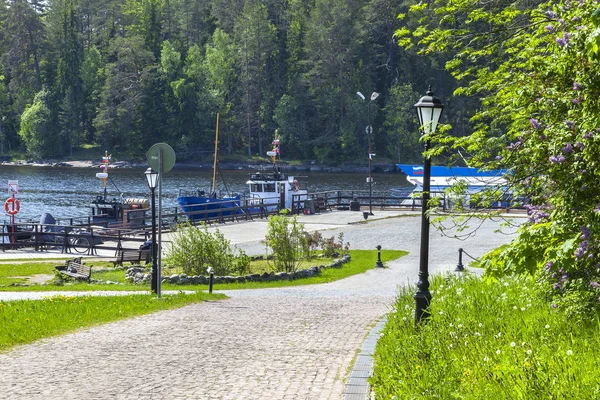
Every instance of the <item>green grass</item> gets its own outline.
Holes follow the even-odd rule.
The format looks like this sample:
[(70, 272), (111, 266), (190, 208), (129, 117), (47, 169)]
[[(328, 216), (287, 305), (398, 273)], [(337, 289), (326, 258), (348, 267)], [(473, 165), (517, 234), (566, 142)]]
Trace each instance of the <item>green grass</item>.
[(400, 295), (378, 342), (375, 357), (375, 370), (370, 382), (378, 399), (591, 399), (600, 397), (600, 383), (597, 372), (600, 368), (600, 319), (598, 315), (579, 321), (568, 320), (537, 295), (534, 281), (523, 277), (506, 278), (494, 284), (469, 276), (463, 277), (433, 278), (432, 285), (431, 317), (416, 330), (414, 324), (415, 288), (405, 288)]
[(199, 291), (192, 294), (182, 294), (163, 296), (159, 301), (155, 296), (145, 295), (136, 295), (105, 297), (88, 296), (84, 297), (56, 297), (40, 300), (0, 302), (0, 351), (5, 351), (17, 345), (26, 344), (41, 339), (77, 330), (82, 328), (106, 323), (167, 309), (172, 309), (207, 300), (222, 299), (224, 295), (210, 295)]
[[(56, 262), (47, 263), (21, 263), (0, 265), (0, 286), (0, 291), (79, 291), (112, 290), (118, 291), (129, 290), (145, 291), (149, 289), (148, 285), (119, 284), (115, 285), (98, 284), (73, 281), (61, 286), (52, 284), (42, 285), (16, 286), (7, 286), (13, 283), (23, 283), (24, 279), (13, 277), (30, 276), (36, 274), (44, 274), (53, 275)], [(233, 283), (214, 285), (213, 290), (249, 289), (293, 286), (331, 282), (364, 272), (374, 267), (377, 257), (377, 250), (350, 250), (351, 261), (338, 270), (334, 268), (323, 270), (320, 276), (290, 281)], [(125, 271), (121, 269), (111, 269), (106, 262), (85, 261), (94, 266), (92, 270), (92, 278), (100, 280), (124, 283)], [(208, 285), (184, 285), (164, 284), (160, 287), (164, 290), (206, 290)], [(381, 250), (381, 256), (384, 263), (404, 256), (408, 252), (396, 250)], [(330, 261), (321, 259), (306, 263), (301, 267), (306, 268), (313, 265), (326, 264)], [(263, 271), (267, 267), (263, 265), (258, 268)], [(169, 270), (165, 270), (164, 276), (170, 274)], [(96, 266), (104, 270), (95, 270)]]

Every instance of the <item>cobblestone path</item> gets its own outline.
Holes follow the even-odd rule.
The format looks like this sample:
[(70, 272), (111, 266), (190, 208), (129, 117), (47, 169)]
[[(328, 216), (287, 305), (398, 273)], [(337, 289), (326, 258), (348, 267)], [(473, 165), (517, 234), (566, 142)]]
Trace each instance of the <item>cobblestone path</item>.
[[(226, 292), (231, 298), (223, 301), (203, 303), (91, 328), (17, 348), (0, 356), (0, 399), (340, 399), (357, 350), (376, 322), (391, 309), (398, 286), (413, 282), (417, 276), (419, 221), (418, 216), (398, 219), (375, 221), (359, 226), (344, 226), (327, 233), (332, 235), (343, 232), (354, 248), (374, 248), (375, 244), (412, 251), (410, 255), (389, 264), (388, 268), (371, 270), (364, 274), (328, 284), (278, 289)], [(453, 270), (456, 265), (458, 247), (463, 247), (476, 257), (508, 240), (510, 236), (493, 233), (498, 224), (485, 224), (475, 237), (463, 242), (432, 234), (431, 249), (431, 273)]]

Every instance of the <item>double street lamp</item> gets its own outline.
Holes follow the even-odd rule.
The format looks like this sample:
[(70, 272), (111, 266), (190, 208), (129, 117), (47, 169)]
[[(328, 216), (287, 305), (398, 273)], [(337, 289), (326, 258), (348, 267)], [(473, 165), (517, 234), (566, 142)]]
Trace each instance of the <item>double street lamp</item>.
[[(425, 144), (422, 201), (421, 230), (419, 277), (417, 285), (417, 291), (414, 297), (416, 302), (415, 319), (415, 325), (418, 325), (428, 312), (428, 307), (432, 297), (429, 291), (428, 255), (429, 253), (429, 227), (430, 223), (427, 211), (430, 197), (430, 180), (431, 162), (430, 157), (427, 153), (430, 147), (430, 140), (426, 137)], [(425, 95), (414, 106), (416, 109), (423, 135), (433, 134), (436, 129), (442, 113), (444, 106), (438, 98), (434, 96), (430, 86)]]
[[(370, 100), (368, 104), (368, 124), (365, 130), (368, 138), (368, 152), (369, 164), (368, 169), (369, 175), (367, 179), (369, 186), (369, 215), (373, 215), (372, 210), (372, 187), (373, 183), (372, 174), (372, 158), (375, 154), (372, 153), (371, 144), (371, 137), (373, 130), (371, 123), (371, 102), (378, 98), (379, 94), (380, 93), (374, 92), (370, 95)], [(361, 92), (357, 92), (357, 94), (364, 102), (365, 96)]]
[(151, 202), (152, 234), (152, 238), (151, 240), (152, 244), (151, 248), (152, 252), (152, 262), (151, 285), (151, 292), (159, 294), (158, 287), (159, 283), (157, 259), (157, 252), (158, 248), (156, 238), (156, 214), (155, 191), (158, 184), (159, 174), (151, 168), (148, 168), (145, 172), (147, 183), (151, 191)]

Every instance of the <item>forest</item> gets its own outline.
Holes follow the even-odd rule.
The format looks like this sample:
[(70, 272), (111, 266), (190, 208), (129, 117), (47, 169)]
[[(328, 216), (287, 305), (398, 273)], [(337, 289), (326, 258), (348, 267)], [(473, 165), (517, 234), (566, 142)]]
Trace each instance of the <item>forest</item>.
[[(119, 158), (143, 158), (152, 144), (165, 141), (175, 149), (179, 161), (201, 159), (213, 153), (217, 118), (219, 114), (219, 154), (249, 158), (265, 155), (275, 138), (281, 141), (281, 159), (310, 160), (331, 165), (367, 158), (369, 141), (378, 161), (420, 162), (422, 146), (419, 142), (418, 123), (413, 106), (429, 87), (447, 105), (442, 121), (452, 126), (454, 136), (467, 135), (470, 131), (467, 109), (477, 107), (477, 100), (453, 95), (457, 81), (445, 70), (446, 54), (419, 55), (414, 49), (399, 46), (395, 31), (418, 23), (419, 15), (398, 18), (418, 2), (411, 0), (5, 0), (0, 8), (0, 154), (6, 156), (19, 154), (31, 158), (68, 157), (84, 146), (98, 146), (101, 154), (107, 151)], [(372, 127), (371, 135), (366, 134), (369, 123)], [(371, 101), (373, 91), (380, 95)]]

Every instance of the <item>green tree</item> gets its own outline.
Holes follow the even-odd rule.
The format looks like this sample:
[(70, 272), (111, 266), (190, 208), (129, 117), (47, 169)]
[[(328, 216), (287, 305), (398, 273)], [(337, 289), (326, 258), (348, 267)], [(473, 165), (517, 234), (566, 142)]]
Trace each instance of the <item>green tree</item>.
[(81, 68), (83, 60), (83, 43), (81, 37), (81, 19), (73, 0), (52, 0), (47, 20), (51, 22), (50, 35), (56, 59), (56, 76), (54, 89), (56, 98), (59, 129), (60, 135), (64, 136), (67, 148), (62, 151), (73, 155), (73, 144), (78, 145), (82, 137), (82, 105), (83, 101), (82, 94), (83, 90), (81, 76)]
[(41, 64), (43, 55), (45, 36), (46, 32), (39, 15), (29, 5), (26, 0), (14, 0), (7, 11), (6, 17), (2, 25), (2, 36), (6, 42), (2, 46), (5, 51), (2, 57), (3, 70), (14, 105), (15, 112), (20, 115), (28, 104), (32, 101), (37, 92), (41, 90), (42, 84)]
[(317, 120), (314, 125), (318, 130), (314, 132), (310, 143), (317, 158), (322, 162), (330, 162), (353, 153), (360, 146), (355, 146), (360, 116), (355, 114), (350, 115), (347, 111), (349, 102), (356, 102), (356, 83), (357, 59), (356, 26), (355, 22), (358, 18), (358, 1), (334, 1), (316, 0), (309, 19), (305, 38), (306, 60), (308, 70), (304, 77), (307, 82), (311, 96), (315, 105)]
[(47, 90), (42, 90), (36, 94), (33, 104), (26, 108), (21, 118), (21, 124), (19, 134), (26, 147), (27, 154), (33, 157), (44, 157), (53, 154), (53, 148), (56, 143), (55, 136), (55, 132), (51, 119), (51, 112), (48, 105), (50, 95)]
[[(153, 54), (144, 48), (144, 41), (141, 37), (123, 38), (117, 37), (112, 42), (108, 58), (116, 60), (104, 66), (105, 80), (100, 99), (100, 106), (94, 122), (97, 142), (107, 149), (121, 150), (124, 154), (133, 155), (133, 147), (142, 152), (144, 150), (139, 147), (145, 143), (144, 133), (135, 127), (140, 120), (139, 107), (144, 99), (141, 95), (143, 91), (145, 82), (149, 80), (151, 75), (156, 68)], [(144, 153), (137, 153), (138, 157)]]
[(220, 141), (226, 144), (227, 154), (233, 153), (234, 142), (236, 135), (234, 114), (231, 112), (232, 104), (236, 91), (236, 73), (237, 55), (235, 45), (229, 34), (218, 28), (214, 32), (212, 39), (212, 43), (207, 44), (206, 49), (206, 54), (203, 66), (206, 76), (206, 89), (211, 92), (216, 104), (216, 108), (220, 113)]
[(420, 137), (417, 117), (413, 105), (420, 96), (408, 84), (396, 85), (391, 88), (387, 102), (384, 110), (386, 131), (385, 136), (388, 148), (388, 152), (393, 155), (397, 162), (404, 163), (420, 163), (422, 159), (423, 144), (419, 140)]
[(240, 98), (240, 102), (243, 108), (243, 118), (240, 114), (239, 120), (243, 122), (246, 133), (247, 156), (252, 157), (253, 144), (257, 146), (258, 154), (263, 155), (263, 144), (265, 133), (263, 129), (263, 125), (268, 117), (265, 112), (266, 99), (271, 93), (272, 84), (267, 73), (273, 60), (276, 51), (275, 40), (275, 28), (268, 17), (266, 8), (259, 0), (246, 0), (243, 13), (236, 22), (236, 43), (238, 47), (238, 67), (240, 72), (239, 79), (243, 94)]
[(90, 48), (85, 50), (81, 70), (82, 96), (85, 101), (82, 110), (82, 122), (84, 133), (84, 141), (90, 143), (94, 141), (95, 133), (93, 122), (100, 104), (100, 96), (104, 80), (102, 58), (99, 50), (94, 45)]
[[(553, 2), (482, 3), (441, 1), (436, 3), (435, 16), (412, 33), (422, 52), (448, 52), (454, 54), (446, 66), (464, 83), (455, 94), (482, 97), (481, 108), (471, 116), (477, 127), (471, 135), (451, 141), (444, 137), (433, 138), (445, 146), (452, 142), (454, 150), (467, 157), (472, 165), (487, 168), (506, 168), (510, 189), (513, 195), (526, 199), (529, 221), (519, 229), (519, 238), (487, 260), (490, 273), (526, 273), (537, 274), (556, 307), (562, 307), (578, 315), (593, 308), (600, 309), (598, 286), (600, 275), (597, 262), (600, 251), (598, 240), (600, 233), (600, 190), (597, 165), (600, 153), (597, 124), (600, 84), (597, 78), (600, 71), (600, 9), (595, 1), (564, 2), (557, 4)], [(432, 15), (426, 4), (419, 4), (412, 11)], [(408, 30), (400, 33), (404, 45), (411, 45)]]

